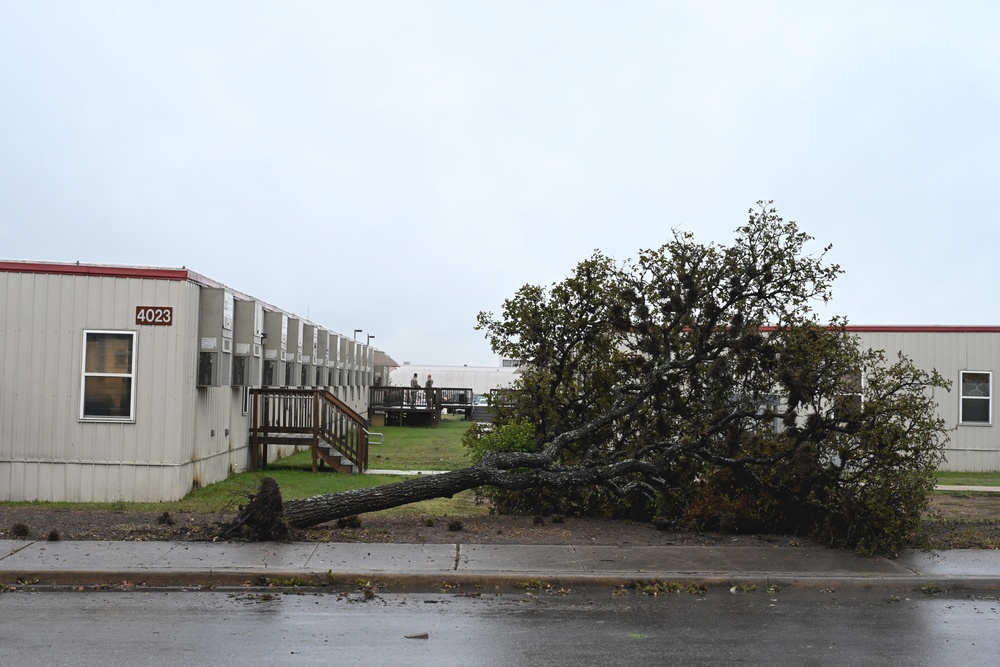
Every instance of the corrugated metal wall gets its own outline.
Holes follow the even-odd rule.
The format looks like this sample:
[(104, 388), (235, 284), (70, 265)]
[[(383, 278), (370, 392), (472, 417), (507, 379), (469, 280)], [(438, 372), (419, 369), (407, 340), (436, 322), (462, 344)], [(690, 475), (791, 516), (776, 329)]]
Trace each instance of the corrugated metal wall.
[[(193, 381), (196, 361), (198, 286), (183, 281), (0, 272), (0, 338), (3, 342), (0, 372), (0, 498), (26, 500), (154, 500), (180, 498), (187, 492), (183, 468), (190, 465), (190, 428), (193, 418)], [(136, 331), (135, 423), (80, 421), (84, 330)], [(135, 308), (141, 304), (174, 307), (173, 326), (135, 326)]]
[[(195, 282), (154, 277), (104, 277), (53, 272), (30, 273), (0, 271), (0, 500), (99, 501), (155, 501), (180, 499), (197, 486), (205, 486), (248, 468), (249, 415), (242, 415), (242, 387), (196, 387), (199, 335), (200, 286)], [(89, 330), (135, 332), (135, 422), (80, 420), (85, 332)], [(136, 306), (172, 307), (174, 320), (170, 326), (136, 325)], [(363, 414), (368, 388), (341, 387)], [(271, 459), (294, 453), (295, 447), (270, 447), (268, 454)]]
[[(1000, 471), (1000, 426), (997, 422), (997, 383), (1000, 379), (1000, 334), (985, 332), (954, 332), (879, 331), (858, 333), (864, 347), (886, 350), (892, 361), (898, 351), (903, 351), (919, 367), (926, 370), (935, 369), (952, 384), (950, 392), (938, 391), (935, 396), (939, 406), (939, 412), (950, 429), (950, 439), (945, 452), (947, 461), (941, 466), (942, 470), (977, 472)], [(959, 425), (960, 384), (960, 371), (993, 371), (993, 412), (991, 425)]]

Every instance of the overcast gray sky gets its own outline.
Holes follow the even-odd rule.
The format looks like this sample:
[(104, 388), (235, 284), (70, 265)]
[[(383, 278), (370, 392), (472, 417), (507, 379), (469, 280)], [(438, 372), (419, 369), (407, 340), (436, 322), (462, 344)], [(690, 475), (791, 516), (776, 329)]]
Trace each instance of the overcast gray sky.
[(699, 240), (728, 242), (756, 199), (773, 199), (783, 217), (796, 220), (847, 272), (836, 285), (833, 309), (857, 324), (1000, 324), (995, 290), (1000, 202), (1000, 2), (766, 2), (402, 1), (63, 2), (0, 0), (0, 258), (185, 267), (348, 335), (357, 327), (397, 360), (423, 364), (494, 364), (498, 361), (474, 326), (477, 311), (493, 310), (525, 283), (551, 284), (597, 248), (621, 260), (664, 243), (672, 227), (693, 231)]

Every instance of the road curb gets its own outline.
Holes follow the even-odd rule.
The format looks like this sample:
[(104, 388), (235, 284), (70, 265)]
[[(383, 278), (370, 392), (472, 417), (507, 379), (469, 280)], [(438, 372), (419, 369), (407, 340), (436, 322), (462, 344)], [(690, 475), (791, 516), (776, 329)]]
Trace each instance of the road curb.
[(323, 590), (342, 591), (372, 586), (383, 592), (439, 592), (457, 589), (472, 589), (502, 593), (523, 592), (534, 589), (615, 589), (657, 581), (705, 588), (710, 590), (739, 588), (741, 592), (806, 590), (826, 592), (863, 591), (995, 591), (1000, 590), (1000, 578), (991, 576), (852, 576), (750, 573), (741, 575), (700, 575), (696, 573), (675, 573), (557, 574), (542, 572), (496, 573), (485, 574), (473, 573), (413, 573), (401, 574), (374, 572), (305, 573), (299, 571), (227, 571), (197, 572), (193, 571), (145, 572), (126, 570), (93, 572), (87, 571), (23, 571), (3, 571), (0, 582), (3, 587), (79, 588), (126, 591), (140, 589), (205, 589), (222, 588)]

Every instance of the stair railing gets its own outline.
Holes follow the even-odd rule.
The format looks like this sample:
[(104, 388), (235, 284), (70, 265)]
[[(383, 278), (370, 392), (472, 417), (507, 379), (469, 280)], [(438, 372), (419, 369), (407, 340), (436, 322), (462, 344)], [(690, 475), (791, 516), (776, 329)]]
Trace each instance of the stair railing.
[(275, 387), (250, 388), (253, 409), (250, 428), (250, 458), (251, 470), (266, 462), (266, 446), (270, 444), (287, 444), (295, 439), (309, 442), (312, 454), (313, 470), (317, 469), (320, 441), (324, 442), (362, 471), (368, 468), (368, 421), (327, 390), (319, 389), (299, 389)]

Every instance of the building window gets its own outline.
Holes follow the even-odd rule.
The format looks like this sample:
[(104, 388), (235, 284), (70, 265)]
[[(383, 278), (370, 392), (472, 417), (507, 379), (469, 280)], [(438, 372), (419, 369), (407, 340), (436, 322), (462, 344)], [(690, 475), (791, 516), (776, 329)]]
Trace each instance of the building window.
[(134, 332), (85, 331), (84, 359), (81, 414), (81, 419), (130, 421), (134, 419), (134, 402), (135, 346), (136, 336)]
[(851, 421), (861, 416), (864, 405), (864, 399), (863, 395), (864, 387), (863, 376), (859, 373), (849, 373), (842, 376), (839, 391), (834, 397), (835, 416), (841, 421)]
[(991, 373), (978, 371), (962, 371), (961, 375), (960, 424), (991, 424), (992, 407), (991, 402)]

